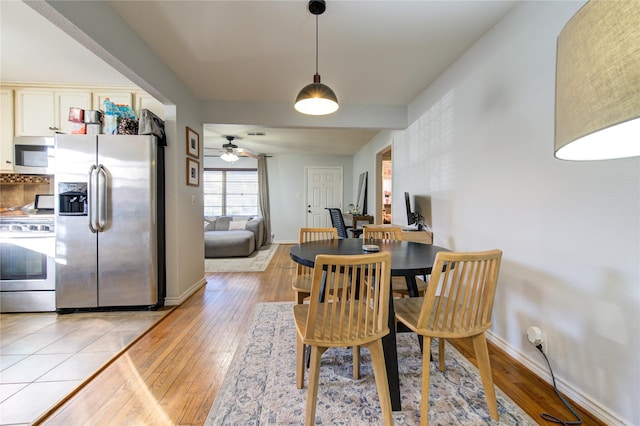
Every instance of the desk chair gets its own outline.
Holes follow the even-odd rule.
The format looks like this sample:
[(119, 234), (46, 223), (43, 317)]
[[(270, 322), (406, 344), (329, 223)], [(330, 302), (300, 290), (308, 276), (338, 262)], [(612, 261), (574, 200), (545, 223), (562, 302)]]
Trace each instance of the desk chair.
[[(402, 227), (387, 226), (363, 225), (363, 240), (372, 239), (402, 241)], [(394, 294), (398, 294), (402, 297), (408, 297), (409, 293), (406, 282), (405, 277), (392, 277), (392, 290)], [(423, 296), (427, 286), (427, 281), (416, 277), (416, 282), (418, 289), (418, 295)]]
[(333, 227), (337, 229), (338, 234), (339, 238), (343, 239), (344, 238), (348, 238), (347, 230), (352, 228), (345, 225), (344, 219), (342, 215), (341, 209), (337, 208), (325, 208), (329, 211), (332, 224)]
[[(304, 357), (307, 345), (311, 347), (311, 356), (305, 424), (309, 426), (315, 423), (320, 362), (321, 355), (330, 347), (351, 347), (364, 346), (370, 350), (374, 373), (384, 424), (393, 425), (391, 404), (382, 343), (382, 338), (390, 332), (388, 324), (390, 288), (389, 284), (391, 259), (389, 253), (381, 252), (372, 254), (354, 255), (318, 255), (316, 258), (309, 304), (295, 304), (293, 310), (296, 329), (296, 384), (299, 389), (303, 389), (305, 366)], [(323, 280), (337, 290), (325, 297), (323, 302), (318, 301)], [(350, 287), (359, 291), (348, 291)]]
[[(296, 274), (292, 280), (292, 288), (296, 294), (296, 301), (298, 304), (302, 304), (305, 298), (311, 295), (311, 290), (313, 269), (297, 263), (296, 270)], [(313, 241), (338, 239), (338, 233), (336, 228), (300, 228), (298, 242), (303, 243)]]
[(400, 299), (394, 302), (395, 319), (405, 324), (409, 329), (423, 337), (422, 390), (420, 415), (422, 426), (427, 425), (429, 400), (430, 350), (431, 338), (438, 338), (439, 352), (439, 370), (445, 371), (445, 339), (471, 338), (491, 419), (498, 420), (497, 404), (485, 334), (492, 324), (491, 320), (502, 250), (494, 250), (474, 253), (444, 252), (437, 253), (432, 272), (429, 286), (424, 297)]

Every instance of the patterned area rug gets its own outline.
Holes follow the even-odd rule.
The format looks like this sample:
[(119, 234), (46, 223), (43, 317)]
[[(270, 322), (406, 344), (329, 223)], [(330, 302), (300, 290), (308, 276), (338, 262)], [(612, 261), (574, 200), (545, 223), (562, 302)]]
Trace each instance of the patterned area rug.
[(205, 272), (215, 273), (230, 272), (261, 272), (265, 270), (269, 264), (278, 247), (278, 244), (272, 244), (264, 246), (253, 252), (250, 256), (246, 257), (221, 258), (211, 259), (205, 259)]
[[(206, 425), (283, 425), (304, 424), (307, 389), (298, 390), (295, 384), (295, 333), (291, 303), (266, 303), (258, 305), (244, 341), (238, 349), (206, 421)], [(454, 349), (446, 344), (446, 372), (440, 372), (436, 363), (431, 363), (429, 423), (433, 425), (536, 425), (534, 421), (496, 387), (500, 419), (497, 423), (490, 418), (487, 410), (482, 386), (477, 369)], [(318, 396), (316, 424), (330, 425), (383, 424), (368, 350), (361, 349), (361, 380), (353, 381), (351, 351), (337, 348), (326, 351), (322, 359)], [(419, 414), (421, 369), (421, 356), (416, 336), (408, 333), (400, 333), (397, 338), (402, 411), (393, 413), (395, 425), (419, 425)], [(433, 357), (437, 357), (437, 343), (432, 347)]]

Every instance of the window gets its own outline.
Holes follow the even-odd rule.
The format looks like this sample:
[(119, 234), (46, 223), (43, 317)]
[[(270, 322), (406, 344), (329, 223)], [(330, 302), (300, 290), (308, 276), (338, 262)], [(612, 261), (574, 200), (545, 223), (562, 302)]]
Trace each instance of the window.
[(204, 216), (233, 215), (245, 215), (258, 216), (258, 177), (257, 170), (253, 169), (205, 169), (203, 177), (204, 203)]

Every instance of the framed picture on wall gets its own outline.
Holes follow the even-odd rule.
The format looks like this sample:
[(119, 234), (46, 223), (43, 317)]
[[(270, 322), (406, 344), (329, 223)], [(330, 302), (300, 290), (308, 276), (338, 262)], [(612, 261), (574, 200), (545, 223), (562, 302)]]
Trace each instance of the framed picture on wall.
[(186, 129), (186, 145), (187, 143), (186, 151), (188, 155), (193, 157), (197, 159), (199, 158), (199, 134), (192, 129), (188, 127)]
[(199, 186), (199, 171), (200, 167), (199, 162), (193, 159), (187, 157), (186, 172), (186, 179), (187, 185), (192, 186)]

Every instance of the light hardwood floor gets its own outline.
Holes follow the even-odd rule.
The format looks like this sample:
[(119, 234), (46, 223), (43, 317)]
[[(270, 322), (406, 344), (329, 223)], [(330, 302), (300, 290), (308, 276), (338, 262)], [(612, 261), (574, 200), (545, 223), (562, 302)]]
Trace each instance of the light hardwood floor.
[[(267, 270), (262, 273), (227, 273), (207, 275), (207, 284), (173, 312), (81, 390), (39, 423), (51, 425), (202, 425), (215, 398), (256, 303), (295, 300), (289, 283), (296, 267), (288, 255), (290, 245), (280, 245)], [(572, 416), (556, 396), (551, 386), (531, 373), (501, 351), (490, 345), (490, 353), (495, 383), (540, 424), (550, 424), (539, 418), (541, 413), (546, 412), (570, 421)], [(585, 425), (604, 425), (574, 404), (579, 410)], [(454, 345), (474, 363), (470, 345)]]

